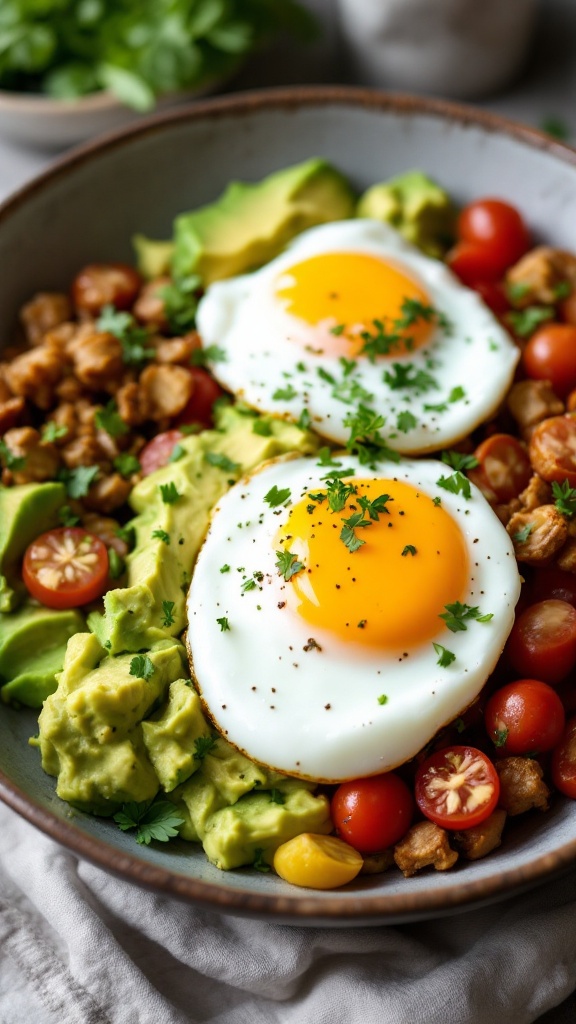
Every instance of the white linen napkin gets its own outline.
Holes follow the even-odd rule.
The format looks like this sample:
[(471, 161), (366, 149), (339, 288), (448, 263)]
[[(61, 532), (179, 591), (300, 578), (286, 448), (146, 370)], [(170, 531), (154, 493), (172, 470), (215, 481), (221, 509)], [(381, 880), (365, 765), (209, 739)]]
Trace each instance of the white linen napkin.
[[(443, 919), (394, 927), (305, 929), (222, 915), (143, 890), (78, 859), (5, 808), (0, 808), (0, 1021), (5, 1024), (308, 1024), (493, 1024), (527, 1024), (563, 1001), (576, 986), (576, 872), (505, 902)], [(545, 1020), (559, 1024), (574, 1020), (574, 1003)]]

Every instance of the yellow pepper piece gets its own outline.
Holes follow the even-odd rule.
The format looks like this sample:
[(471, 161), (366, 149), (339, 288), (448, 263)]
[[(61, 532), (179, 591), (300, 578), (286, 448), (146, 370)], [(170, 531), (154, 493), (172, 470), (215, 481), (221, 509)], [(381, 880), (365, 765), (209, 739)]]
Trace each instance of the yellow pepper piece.
[(278, 847), (274, 856), (274, 868), (280, 877), (294, 885), (318, 889), (330, 889), (344, 885), (357, 876), (364, 862), (361, 854), (340, 839), (330, 836), (302, 833)]

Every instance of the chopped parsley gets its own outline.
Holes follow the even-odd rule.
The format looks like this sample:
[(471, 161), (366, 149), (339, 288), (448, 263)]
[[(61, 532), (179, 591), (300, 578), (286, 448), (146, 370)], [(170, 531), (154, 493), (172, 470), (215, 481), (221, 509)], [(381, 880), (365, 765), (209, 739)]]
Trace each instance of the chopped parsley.
[(467, 631), (466, 621), (475, 620), (483, 623), (491, 621), (493, 617), (493, 613), (482, 614), (477, 606), (473, 607), (461, 602), (453, 602), (455, 603), (445, 605), (446, 612), (440, 613), (440, 617), (445, 621), (448, 628), (453, 632)]
[(377, 698), (379, 706), (380, 705), (385, 705), (388, 701), (388, 697), (386, 694), (382, 694)]
[[(358, 488), (353, 484), (345, 484), (341, 478), (328, 479), (326, 495), (329, 507), (333, 513), (342, 511), (345, 507), (348, 498), (356, 494)], [(309, 495), (316, 501), (318, 496)]]
[(172, 504), (179, 500), (181, 496), (172, 480), (168, 484), (160, 484), (159, 487), (163, 503), (168, 504)]
[(517, 531), (513, 535), (513, 540), (521, 544), (525, 543), (528, 539), (535, 527), (535, 523), (527, 523), (526, 525)]
[(458, 471), (464, 471), (479, 466), (479, 461), (475, 456), (461, 453), (453, 450), (443, 451), (441, 457), (443, 463)]
[(310, 427), (312, 422), (310, 414), (307, 408), (304, 408), (301, 413), (298, 419), (296, 424), (299, 429), (303, 431), (307, 431)]
[(138, 655), (131, 659), (129, 673), (132, 676), (146, 680), (150, 679), (154, 673), (155, 670), (154, 665), (148, 655)]
[(166, 842), (178, 835), (181, 827), (184, 823), (184, 819), (173, 804), (169, 801), (153, 800), (140, 803), (130, 802), (123, 805), (121, 810), (114, 815), (113, 819), (122, 831), (136, 830), (136, 841), (140, 844), (148, 845), (153, 840), (161, 842)]
[(415, 428), (418, 422), (415, 416), (410, 411), (406, 410), (399, 413), (397, 419), (396, 428), (403, 433), (406, 433)]
[(297, 391), (290, 383), (285, 387), (276, 389), (271, 398), (276, 401), (289, 401), (297, 396)]
[(180, 443), (176, 443), (170, 455), (169, 459), (169, 463), (173, 463), (179, 461), (185, 454), (185, 450)]
[(466, 500), (471, 499), (471, 488), (470, 481), (461, 471), (457, 471), (448, 477), (442, 476), (436, 481), (437, 485), (450, 492), (456, 494), (461, 493)]
[(133, 549), (135, 542), (135, 532), (132, 524), (128, 523), (125, 526), (119, 527), (115, 530), (117, 536), (127, 545), (129, 549)]
[(49, 442), (51, 443), (66, 436), (68, 432), (68, 428), (66, 426), (60, 425), (53, 421), (48, 421), (42, 428), (41, 434), (43, 442)]
[(409, 554), (413, 556), (418, 552), (415, 546), (411, 544), (407, 544), (401, 553), (403, 557), (409, 555)]
[(195, 740), (194, 745), (195, 750), (194, 755), (194, 760), (202, 761), (208, 753), (212, 750), (216, 743), (216, 738), (209, 735), (207, 736), (200, 736)]
[(264, 501), (268, 503), (271, 508), (274, 508), (289, 502), (291, 498), (291, 492), (290, 488), (279, 489), (275, 484), (267, 493), (264, 497)]
[(530, 286), (524, 282), (508, 282), (505, 286), (506, 295), (513, 304), (520, 301), (528, 295), (530, 291)]
[(154, 357), (155, 353), (154, 348), (146, 347), (146, 343), (150, 341), (150, 335), (148, 330), (139, 326), (136, 320), (130, 313), (116, 310), (114, 306), (108, 305), (103, 308), (97, 323), (98, 330), (111, 334), (119, 340), (122, 348), (122, 357), (125, 365), (140, 366)]
[(438, 656), (437, 664), (442, 667), (447, 667), (456, 660), (456, 655), (452, 652), (441, 645), (434, 642), (433, 645), (435, 651)]
[(355, 531), (359, 528), (364, 528), (372, 525), (372, 520), (363, 518), (363, 512), (357, 512), (347, 519), (343, 519), (343, 524), (340, 535), (340, 538), (351, 553), (355, 552), (367, 542), (357, 536)]
[(254, 589), (256, 589), (257, 585), (256, 580), (252, 578), (250, 578), (243, 583), (241, 588), (243, 592), (248, 592)]
[(215, 344), (202, 348), (196, 349), (191, 353), (190, 361), (193, 366), (204, 366), (208, 363), (222, 362), (227, 360), (227, 356), (225, 350)]
[(385, 425), (385, 418), (360, 402), (357, 408), (346, 417), (343, 425), (351, 431), (346, 446), (349, 452), (357, 456), (361, 464), (371, 466), (380, 459), (385, 458), (398, 463), (400, 459), (399, 454), (391, 449), (380, 433), (380, 429)]
[(364, 512), (368, 514), (371, 520), (375, 521), (379, 521), (379, 514), (390, 514), (387, 503), (394, 500), (389, 494), (381, 494), (371, 501), (367, 496), (359, 496), (358, 503)]
[(229, 564), (224, 564), (219, 570), (221, 574), (228, 573), (228, 571), (229, 573), (231, 568)]
[(166, 628), (172, 626), (175, 622), (174, 612), (175, 602), (171, 601), (165, 600), (162, 603), (162, 614), (163, 612), (162, 626)]
[(409, 350), (414, 347), (414, 339), (406, 335), (406, 330), (421, 320), (430, 323), (435, 322), (448, 332), (449, 326), (447, 318), (433, 307), (425, 304), (416, 299), (404, 297), (401, 307), (401, 316), (386, 323), (384, 319), (376, 319), (372, 321), (373, 330), (364, 330), (361, 334), (363, 345), (362, 351), (373, 363), (379, 355), (388, 355), (402, 345)]
[(522, 338), (530, 336), (540, 325), (554, 318), (555, 312), (553, 306), (532, 305), (520, 310), (515, 310), (508, 313), (505, 318), (517, 335)]
[(297, 573), (304, 569), (303, 563), (299, 562), (296, 554), (287, 550), (276, 550), (277, 560), (275, 564), (278, 570), (279, 575), (283, 576), (284, 580), (287, 582)]
[(240, 469), (240, 465), (232, 461), (232, 460), (222, 453), (214, 452), (207, 452), (204, 457), (207, 462), (211, 465), (221, 469), (225, 472), (230, 473), (235, 473)]
[(221, 632), (230, 631), (230, 625), (227, 617), (221, 617), (216, 619), (216, 621), (220, 626)]
[(257, 435), (267, 437), (272, 434), (272, 428), (271, 421), (264, 417), (258, 417), (253, 421), (252, 428), (252, 432)]
[(177, 334), (188, 331), (195, 327), (198, 298), (197, 293), (202, 281), (198, 275), (190, 275), (185, 277), (175, 279), (160, 289), (158, 293), (164, 304), (164, 312), (172, 333)]
[(492, 738), (495, 746), (498, 748), (504, 747), (508, 737), (508, 728), (504, 728), (500, 730), (496, 729)]
[(165, 531), (161, 529), (155, 529), (152, 533), (152, 538), (160, 540), (167, 545), (171, 544), (170, 543), (170, 535)]
[(62, 468), (57, 475), (57, 479), (65, 484), (68, 496), (74, 499), (78, 499), (86, 496), (91, 486), (94, 482), (100, 471), (100, 467), (96, 464), (91, 466), (80, 466), (74, 469)]
[(116, 551), (113, 547), (108, 549), (109, 567), (109, 572), (111, 579), (115, 580), (121, 577), (125, 571), (126, 567), (125, 562)]
[(576, 489), (571, 488), (567, 480), (560, 484), (555, 481), (552, 484), (552, 491), (555, 502), (555, 507), (560, 513), (568, 518), (572, 518), (576, 512)]
[(114, 438), (121, 436), (128, 433), (129, 428), (120, 415), (115, 401), (111, 400), (105, 407), (97, 410), (94, 416), (94, 421), (98, 429), (101, 429)]
[(389, 386), (391, 390), (406, 389), (412, 389), (419, 393), (423, 393), (439, 387), (438, 383), (427, 371), (420, 369), (416, 369), (412, 363), (393, 363), (392, 367), (393, 371), (384, 370), (383, 380)]
[(122, 453), (113, 459), (113, 467), (124, 477), (127, 478), (141, 471), (141, 465), (138, 459), (135, 455), (127, 453)]
[(22, 469), (25, 464), (25, 458), (20, 456), (15, 456), (6, 443), (4, 439), (0, 439), (0, 458), (4, 466), (8, 469), (16, 471)]

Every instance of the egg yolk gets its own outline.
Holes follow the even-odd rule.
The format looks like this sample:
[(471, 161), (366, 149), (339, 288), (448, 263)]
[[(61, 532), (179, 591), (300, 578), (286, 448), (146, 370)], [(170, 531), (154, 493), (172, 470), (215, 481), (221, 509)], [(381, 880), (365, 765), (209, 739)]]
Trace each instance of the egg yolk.
[[(439, 616), (448, 604), (462, 599), (469, 585), (469, 562), (464, 538), (456, 521), (429, 496), (407, 483), (388, 479), (372, 480), (354, 478), (341, 483), (355, 488), (355, 493), (349, 494), (343, 508), (332, 512), (326, 490), (312, 491), (292, 507), (288, 517), (276, 538), (276, 546), (294, 554), (304, 568), (293, 574), (286, 586), (287, 601), (310, 625), (330, 631), (343, 640), (402, 653), (437, 636), (444, 626)], [(360, 525), (348, 525), (342, 520), (353, 520), (361, 512)], [(359, 540), (365, 542), (355, 550), (349, 549)], [(378, 519), (371, 518), (370, 507)]]
[[(354, 252), (327, 252), (310, 257), (292, 266), (281, 274), (276, 283), (276, 296), (286, 311), (297, 319), (314, 328), (314, 351), (340, 356), (356, 357), (361, 354), (365, 344), (363, 333), (384, 332), (390, 339), (388, 355), (397, 356), (417, 349), (428, 341), (435, 329), (435, 316), (418, 315), (417, 307), (407, 305), (411, 300), (430, 311), (431, 307), (429, 296), (419, 283), (407, 274), (401, 267), (369, 254)], [(310, 346), (310, 337), (299, 336), (297, 331), (292, 339)]]

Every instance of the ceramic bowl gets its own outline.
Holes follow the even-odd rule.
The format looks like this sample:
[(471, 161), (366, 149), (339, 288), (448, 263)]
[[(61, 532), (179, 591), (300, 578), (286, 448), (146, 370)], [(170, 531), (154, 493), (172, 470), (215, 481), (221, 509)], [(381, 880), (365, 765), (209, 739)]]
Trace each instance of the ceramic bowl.
[[(408, 168), (421, 167), (445, 186), (459, 204), (479, 195), (498, 195), (520, 206), (535, 237), (573, 250), (576, 218), (576, 152), (536, 132), (470, 109), (441, 102), (342, 88), (303, 88), (207, 101), (166, 115), (93, 144), (65, 158), (0, 208), (0, 338), (10, 339), (19, 307), (36, 289), (66, 289), (73, 275), (85, 262), (131, 259), (131, 238), (137, 231), (158, 238), (169, 236), (173, 215), (215, 198), (232, 177), (249, 180), (317, 154), (337, 164), (359, 190)], [(410, 920), (455, 911), (517, 892), (569, 868), (576, 855), (576, 803), (557, 798), (548, 813), (527, 815), (509, 828), (501, 848), (485, 859), (441, 873), (426, 871), (407, 881), (396, 871), (363, 877), (341, 891), (321, 892), (291, 888), (274, 875), (245, 870), (222, 873), (209, 864), (200, 850), (179, 840), (166, 847), (140, 847), (113, 824), (73, 811), (55, 796), (54, 781), (42, 772), (37, 752), (26, 744), (36, 729), (35, 715), (4, 706), (0, 715), (0, 798), (63, 845), (108, 870), (145, 886), (230, 912), (295, 923), (376, 924)]]

